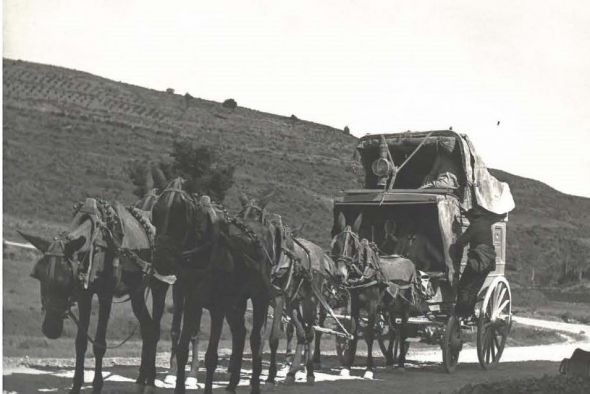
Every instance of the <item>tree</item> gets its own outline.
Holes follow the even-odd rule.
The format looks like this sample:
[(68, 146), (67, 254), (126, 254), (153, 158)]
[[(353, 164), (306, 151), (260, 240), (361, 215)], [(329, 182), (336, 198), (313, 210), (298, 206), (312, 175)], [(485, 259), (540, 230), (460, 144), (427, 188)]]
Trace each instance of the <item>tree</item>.
[(186, 185), (188, 192), (208, 195), (213, 199), (220, 202), (224, 200), (227, 192), (233, 185), (234, 181), (233, 177), (235, 168), (231, 165), (225, 165), (221, 163), (223, 159), (220, 152), (211, 146), (203, 145), (194, 145), (190, 140), (186, 139), (173, 142), (172, 163), (172, 171), (176, 176), (180, 176), (188, 180)]
[(237, 102), (232, 98), (228, 98), (230, 99), (226, 99), (222, 104), (223, 107), (226, 108), (233, 110), (237, 107)]
[(220, 151), (210, 146), (204, 145), (195, 145), (190, 139), (174, 140), (170, 159), (162, 159), (158, 161), (150, 161), (146, 159), (133, 161), (128, 165), (127, 172), (135, 188), (133, 193), (140, 198), (153, 188), (164, 189), (168, 182), (172, 179), (179, 176), (186, 179), (186, 188), (191, 193), (206, 194), (216, 201), (222, 202), (228, 190), (234, 185), (234, 166), (222, 164), (223, 158)]

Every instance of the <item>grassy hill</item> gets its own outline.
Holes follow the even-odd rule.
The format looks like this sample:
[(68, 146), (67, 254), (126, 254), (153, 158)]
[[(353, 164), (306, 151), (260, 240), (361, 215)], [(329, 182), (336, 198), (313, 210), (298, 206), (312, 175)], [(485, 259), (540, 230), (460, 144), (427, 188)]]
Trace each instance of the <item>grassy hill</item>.
[[(332, 217), (332, 196), (340, 190), (358, 186), (358, 177), (351, 171), (352, 157), (357, 139), (336, 129), (310, 122), (238, 107), (233, 110), (225, 108), (219, 103), (193, 97), (138, 87), (63, 68), (5, 59), (3, 85), (4, 223), (4, 239), (19, 240), (14, 230), (21, 229), (50, 236), (63, 229), (70, 216), (72, 203), (90, 195), (132, 203), (135, 199), (125, 169), (130, 160), (145, 158), (156, 159), (168, 155), (174, 138), (189, 137), (200, 143), (222, 146), (225, 159), (236, 166), (236, 184), (229, 194), (227, 204), (236, 208), (239, 190), (254, 195), (271, 186), (278, 190), (270, 209), (283, 215), (287, 222), (295, 224), (306, 223), (305, 237), (327, 246)], [(496, 176), (510, 184), (518, 207), (510, 216), (508, 239), (508, 276), (513, 284), (564, 285), (577, 284), (581, 273), (590, 278), (590, 199), (563, 194), (539, 182), (494, 170)], [(24, 315), (10, 327), (18, 331), (20, 322), (27, 322), (27, 305), (38, 305), (36, 282), (23, 277), (30, 269), (23, 256), (15, 260), (7, 259), (4, 266), (5, 305)], [(34, 317), (36, 333), (38, 320)]]

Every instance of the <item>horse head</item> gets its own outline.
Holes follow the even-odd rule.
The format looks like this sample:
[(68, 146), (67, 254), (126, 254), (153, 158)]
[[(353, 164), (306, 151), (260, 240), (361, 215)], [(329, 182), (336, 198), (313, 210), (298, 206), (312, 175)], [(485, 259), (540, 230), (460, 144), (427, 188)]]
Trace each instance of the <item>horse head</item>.
[(361, 246), (358, 234), (362, 220), (362, 212), (357, 217), (352, 226), (347, 225), (344, 214), (341, 212), (338, 216), (333, 232), (333, 238), (331, 244), (331, 252), (332, 258), (336, 264), (338, 274), (337, 278), (343, 282), (347, 281), (349, 277), (354, 271), (360, 257)]
[(176, 273), (179, 269), (178, 265), (180, 253), (186, 248), (186, 244), (192, 233), (192, 226), (195, 209), (195, 203), (193, 198), (185, 189), (185, 180), (179, 177), (171, 181), (162, 192), (152, 208), (152, 223), (156, 229), (154, 260), (154, 267), (161, 275), (168, 275)]
[(85, 209), (93, 206), (92, 199), (88, 199), (86, 203), (77, 212), (68, 231), (49, 241), (36, 236), (23, 233), (19, 234), (44, 254), (34, 266), (31, 276), (40, 282), (41, 303), (44, 314), (42, 330), (45, 336), (51, 339), (59, 338), (63, 330), (63, 321), (70, 306), (74, 301), (76, 292), (80, 286), (80, 269), (89, 264), (99, 264), (99, 260), (105, 259), (106, 241), (97, 218), (93, 218), (94, 214)]
[(155, 204), (158, 198), (159, 189), (155, 188), (152, 188), (139, 200), (134, 204), (134, 207), (140, 209), (144, 211), (150, 212)]
[(266, 206), (274, 195), (276, 191), (272, 190), (257, 198), (249, 198), (245, 193), (241, 193), (240, 197), (239, 197), (242, 208), (239, 215), (241, 219), (253, 221), (265, 222), (267, 213), (265, 208)]

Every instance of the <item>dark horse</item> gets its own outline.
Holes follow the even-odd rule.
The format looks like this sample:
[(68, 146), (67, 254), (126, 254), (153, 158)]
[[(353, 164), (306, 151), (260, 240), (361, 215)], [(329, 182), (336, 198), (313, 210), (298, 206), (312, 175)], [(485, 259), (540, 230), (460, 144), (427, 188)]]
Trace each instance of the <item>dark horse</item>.
[[(63, 320), (70, 315), (78, 326), (76, 341), (76, 364), (71, 393), (79, 393), (84, 381), (84, 358), (89, 338), (88, 333), (92, 298), (96, 294), (100, 303), (96, 335), (92, 341), (95, 358), (95, 373), (93, 383), (93, 393), (99, 393), (103, 387), (102, 360), (106, 350), (106, 333), (113, 297), (129, 295), (133, 311), (139, 321), (143, 345), (138, 381), (138, 392), (149, 393), (154, 391), (156, 351), (160, 320), (164, 306), (166, 285), (145, 275), (151, 252), (148, 238), (154, 235), (147, 219), (134, 209), (128, 210), (116, 202), (113, 206), (107, 202), (88, 198), (84, 204), (79, 204), (69, 230), (52, 242), (26, 234), (21, 235), (43, 253), (43, 257), (37, 262), (31, 275), (40, 281), (42, 306), (45, 313), (42, 328), (43, 333), (50, 339), (60, 338), (63, 328)], [(151, 288), (153, 303), (152, 318), (148, 310), (144, 294), (147, 286)], [(76, 320), (70, 312), (70, 305), (77, 302), (79, 316)]]
[(173, 273), (177, 275), (184, 299), (184, 312), (182, 329), (177, 350), (177, 368), (176, 393), (183, 393), (185, 389), (185, 374), (184, 367), (188, 358), (188, 345), (191, 335), (199, 324), (200, 311), (204, 308), (210, 310), (211, 324), (209, 343), (205, 358), (206, 376), (205, 393), (211, 392), (213, 377), (218, 361), (217, 350), (225, 315), (232, 332), (232, 355), (230, 361), (231, 376), (227, 391), (234, 391), (239, 381), (246, 331), (244, 318), (247, 300), (251, 298), (254, 311), (252, 332), (250, 340), (253, 358), (252, 393), (259, 393), (259, 376), (261, 371), (262, 329), (265, 322), (270, 296), (270, 268), (274, 261), (272, 256), (273, 238), (268, 227), (248, 219), (233, 218), (222, 208), (213, 204), (207, 196), (203, 196), (197, 201), (183, 189), (183, 180), (175, 179), (163, 192), (153, 210), (153, 219), (157, 229), (156, 246), (156, 264), (159, 271), (168, 274)]
[[(352, 226), (347, 225), (344, 215), (340, 212), (334, 227), (334, 237), (332, 241), (332, 256), (336, 262), (338, 270), (342, 272), (346, 279), (350, 296), (351, 332), (354, 338), (350, 342), (345, 353), (345, 361), (341, 374), (345, 376), (349, 374), (355, 356), (361, 319), (361, 309), (366, 312), (367, 319), (364, 334), (367, 344), (367, 362), (364, 378), (373, 379), (373, 362), (372, 351), (378, 314), (382, 312), (388, 321), (390, 332), (398, 331), (400, 344), (404, 344), (407, 336), (407, 323), (416, 275), (413, 263), (409, 259), (399, 258), (389, 261), (381, 261), (376, 249), (366, 240), (359, 239), (358, 233), (362, 220), (362, 214), (358, 215)], [(404, 367), (407, 346), (400, 346), (400, 353), (398, 361), (400, 367)], [(386, 363), (391, 366), (394, 362), (392, 349), (390, 345), (386, 359)], [(398, 286), (393, 282), (399, 282), (398, 279), (403, 280), (405, 286)], [(399, 328), (395, 326), (395, 320), (402, 320)]]
[[(170, 364), (170, 368), (169, 372), (165, 378), (165, 382), (171, 384), (175, 382), (176, 376), (176, 350), (180, 333), (180, 329), (182, 318), (183, 303), (184, 301), (180, 285), (173, 285), (173, 318), (171, 326), (171, 341)], [(134, 204), (135, 207), (144, 211), (149, 214), (150, 220), (152, 216), (152, 210), (159, 198), (159, 189), (155, 188), (151, 188), (143, 197)], [(198, 326), (197, 330), (193, 336), (192, 340), (192, 356), (191, 369), (189, 374), (188, 383), (189, 387), (196, 387), (199, 361), (198, 358)]]

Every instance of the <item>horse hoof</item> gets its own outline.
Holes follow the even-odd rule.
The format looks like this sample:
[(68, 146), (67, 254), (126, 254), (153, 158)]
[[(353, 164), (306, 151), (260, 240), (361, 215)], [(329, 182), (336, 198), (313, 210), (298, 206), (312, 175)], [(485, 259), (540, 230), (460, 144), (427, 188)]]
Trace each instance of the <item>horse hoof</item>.
[(167, 374), (164, 379), (164, 383), (168, 385), (175, 385), (176, 383), (176, 376), (171, 374)]
[(346, 368), (343, 368), (340, 372), (340, 376), (345, 377), (350, 377), (350, 369)]
[(197, 378), (193, 377), (187, 377), (185, 381), (185, 387), (189, 389), (197, 389), (198, 387), (197, 382), (198, 384), (198, 382)]
[(313, 375), (308, 375), (306, 380), (307, 384), (312, 385), (315, 383), (315, 376)]
[(135, 386), (135, 393), (138, 394), (142, 394), (144, 393), (145, 385), (143, 384), (136, 383)]
[(143, 394), (155, 394), (156, 392), (156, 388), (154, 387), (156, 386), (146, 385), (144, 389)]
[(261, 394), (261, 392), (260, 387), (252, 387), (250, 393), (251, 394)]
[(366, 370), (363, 376), (366, 379), (372, 380), (374, 378), (374, 374), (373, 371), (370, 370)]
[(287, 374), (289, 375), (286, 375), (284, 382), (285, 385), (291, 385), (295, 383), (295, 376), (291, 374)]

